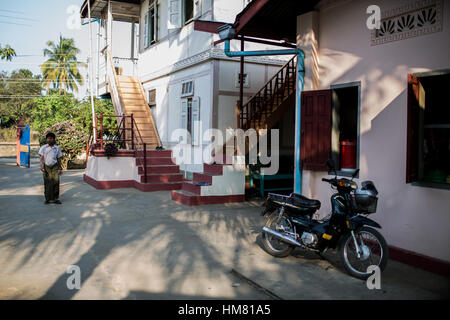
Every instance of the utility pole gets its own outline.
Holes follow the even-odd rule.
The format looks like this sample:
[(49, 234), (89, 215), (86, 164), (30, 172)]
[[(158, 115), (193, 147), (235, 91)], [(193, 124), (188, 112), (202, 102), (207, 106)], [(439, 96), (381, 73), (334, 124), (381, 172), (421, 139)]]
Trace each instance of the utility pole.
[(92, 114), (93, 128), (94, 143), (96, 143), (97, 135), (95, 124), (95, 113), (94, 102), (92, 86), (92, 82), (91, 78), (92, 74), (92, 35), (91, 16), (90, 1), (88, 0), (87, 2), (88, 6), (89, 32), (89, 48), (90, 46), (89, 57), (88, 66), (89, 72), (88, 77), (89, 83), (89, 87), (91, 103)]

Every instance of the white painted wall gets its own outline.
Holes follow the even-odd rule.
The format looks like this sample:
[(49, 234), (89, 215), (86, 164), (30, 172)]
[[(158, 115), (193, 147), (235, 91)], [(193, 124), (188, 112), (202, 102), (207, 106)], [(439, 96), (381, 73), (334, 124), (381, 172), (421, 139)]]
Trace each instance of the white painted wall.
[(222, 175), (212, 177), (212, 186), (201, 186), (201, 195), (204, 196), (229, 195), (241, 195), (245, 194), (245, 157), (239, 156), (241, 157), (235, 156), (233, 159), (233, 165), (224, 165), (222, 169), (223, 173)]
[[(375, 46), (370, 46), (371, 33), (366, 27), (366, 9), (374, 1), (363, 0), (359, 1), (338, 1), (335, 6), (321, 9), (319, 13), (319, 55), (320, 89), (328, 89), (331, 85), (357, 81), (361, 81), (360, 156), (360, 181), (373, 180), (379, 192), (378, 212), (370, 217), (382, 225), (382, 232), (389, 244), (436, 258), (450, 261), (450, 235), (448, 231), (450, 224), (450, 194), (448, 190), (414, 186), (405, 182), (406, 168), (407, 106), (407, 74), (450, 68), (450, 59), (448, 53), (450, 49), (450, 6), (444, 1), (443, 31), (431, 34)], [(329, 185), (319, 180), (327, 173), (303, 171), (302, 191), (307, 196), (320, 199), (323, 205), (322, 216), (330, 211), (329, 199), (332, 193)], [(383, 11), (399, 7), (416, 1), (382, 0), (377, 2)]]
[(87, 166), (85, 172), (86, 175), (97, 181), (121, 181), (136, 180), (140, 182), (138, 178), (138, 170), (136, 165), (136, 161), (134, 157), (112, 157), (109, 159), (106, 157), (101, 157), (89, 156)]

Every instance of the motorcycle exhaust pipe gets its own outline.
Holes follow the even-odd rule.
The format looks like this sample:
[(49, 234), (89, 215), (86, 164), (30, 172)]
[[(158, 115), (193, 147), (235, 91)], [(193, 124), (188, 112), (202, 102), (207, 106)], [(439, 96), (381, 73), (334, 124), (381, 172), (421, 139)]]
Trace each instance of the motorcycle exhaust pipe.
[(291, 237), (284, 235), (274, 230), (267, 227), (263, 227), (262, 231), (271, 235), (289, 244), (300, 247), (304, 248), (306, 247)]

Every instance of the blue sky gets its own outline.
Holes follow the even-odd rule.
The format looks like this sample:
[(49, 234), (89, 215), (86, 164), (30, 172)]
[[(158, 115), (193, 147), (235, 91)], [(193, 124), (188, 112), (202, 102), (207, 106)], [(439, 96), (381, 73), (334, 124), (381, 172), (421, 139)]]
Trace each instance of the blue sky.
[[(89, 51), (89, 35), (87, 26), (83, 26), (79, 29), (71, 29), (66, 25), (71, 15), (66, 11), (72, 6), (76, 6), (79, 10), (84, 0), (27, 0), (15, 1), (0, 0), (0, 43), (3, 47), (8, 44), (15, 49), (18, 56), (13, 59), (12, 62), (0, 61), (0, 71), (6, 71), (10, 72), (17, 69), (26, 68), (36, 74), (40, 73), (40, 65), (46, 60), (43, 54), (43, 50), (46, 46), (46, 42), (50, 40), (57, 42), (60, 34), (64, 37), (70, 38), (74, 38), (76, 46), (81, 50), (79, 60), (86, 62)], [(96, 32), (97, 24), (92, 24), (93, 32)], [(93, 49), (96, 49), (95, 37), (93, 43)], [(82, 88), (79, 95), (84, 96), (84, 91)]]

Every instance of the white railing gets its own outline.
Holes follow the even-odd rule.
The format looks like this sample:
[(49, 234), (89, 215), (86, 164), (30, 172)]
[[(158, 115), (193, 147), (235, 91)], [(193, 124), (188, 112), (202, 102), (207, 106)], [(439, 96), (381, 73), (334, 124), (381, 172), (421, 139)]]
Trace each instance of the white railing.
[(138, 59), (134, 58), (113, 57), (113, 59), (114, 65), (116, 69), (116, 73), (119, 75), (133, 76), (137, 76), (137, 65)]
[(113, 103), (115, 110), (116, 115), (122, 115), (123, 113), (123, 106), (119, 92), (118, 85), (118, 81), (113, 61), (110, 51), (108, 51), (107, 54), (107, 63), (106, 67), (107, 71), (107, 78), (109, 90)]

